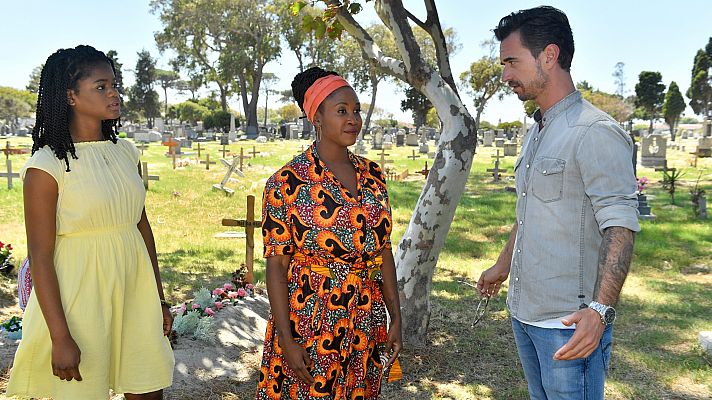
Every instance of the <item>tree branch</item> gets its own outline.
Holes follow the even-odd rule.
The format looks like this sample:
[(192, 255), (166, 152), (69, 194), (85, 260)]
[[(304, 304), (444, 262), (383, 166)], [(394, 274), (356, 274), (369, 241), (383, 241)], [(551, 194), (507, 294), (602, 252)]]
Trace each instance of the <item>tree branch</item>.
[[(387, 73), (407, 82), (406, 72), (405, 67), (401, 61), (387, 56), (383, 53), (367, 31), (361, 26), (345, 8), (338, 7), (337, 18), (344, 28), (359, 44), (371, 62), (378, 67)], [(326, 3), (333, 6), (338, 6), (339, 0), (327, 0)]]
[(409, 19), (410, 19), (417, 25), (421, 28), (426, 31), (428, 31), (427, 25), (425, 24), (429, 21), (423, 22), (415, 16), (408, 10), (407, 9), (405, 10)]
[(459, 98), (459, 95), (452, 72), (449, 59), (449, 54), (445, 37), (441, 24), (439, 22), (439, 17), (434, 0), (425, 0), (425, 3), (427, 11), (427, 17), (424, 29), (430, 34), (435, 45), (437, 59), (439, 71), (441, 76), (445, 80)]

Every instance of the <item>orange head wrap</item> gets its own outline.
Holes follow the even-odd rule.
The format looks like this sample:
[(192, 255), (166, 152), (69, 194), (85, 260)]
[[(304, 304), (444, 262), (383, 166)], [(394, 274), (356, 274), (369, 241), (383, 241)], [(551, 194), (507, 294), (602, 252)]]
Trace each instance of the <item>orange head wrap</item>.
[(325, 98), (338, 89), (346, 86), (350, 87), (349, 83), (344, 79), (337, 75), (329, 75), (318, 79), (308, 88), (304, 96), (304, 110), (309, 121), (314, 123), (314, 117), (318, 108)]

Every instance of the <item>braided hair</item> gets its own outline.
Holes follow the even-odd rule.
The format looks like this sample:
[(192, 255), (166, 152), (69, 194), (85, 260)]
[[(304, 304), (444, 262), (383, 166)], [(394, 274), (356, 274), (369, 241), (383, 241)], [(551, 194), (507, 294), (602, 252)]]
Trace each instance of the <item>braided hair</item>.
[(293, 96), (294, 96), (295, 100), (302, 111), (305, 112), (304, 107), (304, 97), (306, 92), (315, 81), (321, 78), (331, 75), (340, 75), (333, 71), (327, 71), (319, 67), (315, 66), (297, 74), (294, 78), (291, 84)]
[[(66, 171), (69, 172), (69, 153), (73, 159), (78, 159), (69, 130), (70, 121), (72, 112), (68, 102), (67, 89), (78, 91), (78, 82), (90, 74), (93, 67), (102, 63), (108, 63), (116, 75), (115, 67), (112, 60), (103, 53), (90, 46), (80, 45), (75, 48), (61, 49), (49, 56), (42, 70), (38, 92), (36, 111), (36, 122), (32, 132), (33, 144), (32, 150), (33, 154), (46, 145), (50, 147), (58, 159), (65, 161), (67, 167)], [(104, 138), (116, 143), (120, 124), (120, 119), (103, 120), (101, 125)]]

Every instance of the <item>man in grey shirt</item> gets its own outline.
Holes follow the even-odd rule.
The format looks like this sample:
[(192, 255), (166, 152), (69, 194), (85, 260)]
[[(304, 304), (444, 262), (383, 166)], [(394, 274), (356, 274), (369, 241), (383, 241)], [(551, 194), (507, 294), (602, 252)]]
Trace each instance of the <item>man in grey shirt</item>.
[(536, 124), (529, 130), (515, 167), (517, 201), (515, 222), (509, 240), (494, 266), (483, 272), (477, 284), (482, 296), (495, 296), (504, 280), (511, 274), (507, 300), (518, 350), (532, 399), (603, 399), (605, 376), (610, 358), (614, 309), (630, 266), (635, 234), (640, 228), (637, 218), (636, 182), (631, 161), (633, 148), (631, 139), (612, 118), (583, 99), (574, 86), (570, 71), (574, 48), (572, 32), (566, 14), (552, 7), (543, 6), (511, 14), (501, 19), (494, 31), (500, 43), (500, 59), (504, 66), (503, 79), (522, 100), (534, 100), (539, 107), (535, 115)]

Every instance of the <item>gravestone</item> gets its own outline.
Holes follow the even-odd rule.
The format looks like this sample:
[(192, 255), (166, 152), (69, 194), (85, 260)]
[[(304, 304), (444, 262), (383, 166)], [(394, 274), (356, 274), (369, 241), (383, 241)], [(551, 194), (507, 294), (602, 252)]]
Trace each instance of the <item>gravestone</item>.
[(647, 197), (645, 194), (638, 194), (637, 198), (638, 202), (638, 211), (639, 213), (638, 218), (642, 220), (653, 220), (657, 217), (651, 213), (651, 208), (649, 205)]
[(160, 117), (156, 117), (154, 120), (154, 129), (162, 133), (165, 129), (165, 125), (163, 119)]
[(712, 137), (704, 137), (699, 139), (698, 138), (697, 151), (698, 157), (705, 158), (712, 157)]
[(712, 331), (701, 331), (698, 338), (702, 349), (708, 354), (712, 357)]
[(247, 126), (245, 134), (246, 134), (246, 138), (250, 140), (256, 139), (258, 135), (258, 128), (255, 126)]
[(505, 139), (503, 138), (495, 138), (495, 147), (499, 148), (503, 148), (504, 147)]
[(420, 139), (421, 143), (419, 149), (419, 153), (422, 154), (428, 154), (429, 152), (429, 146), (427, 142), (427, 138), (426, 138), (424, 133), (423, 133)]
[(291, 140), (296, 140), (300, 138), (300, 130), (298, 126), (293, 124), (289, 124), (291, 125), (288, 125), (288, 134), (287, 138)]
[(504, 156), (517, 156), (517, 147), (518, 147), (517, 143), (504, 143), (503, 148), (504, 146)]
[(703, 129), (702, 133), (703, 137), (712, 137), (712, 120), (709, 119), (711, 118), (706, 117), (703, 121)]
[(418, 146), (418, 135), (417, 135), (413, 133), (408, 133), (410, 134), (407, 134), (405, 139), (406, 145), (411, 146)]
[(486, 147), (492, 147), (494, 142), (495, 135), (495, 131), (489, 130), (484, 132), (483, 141), (483, 146)]
[(641, 143), (641, 164), (646, 167), (661, 167), (665, 165), (666, 159), (666, 138), (659, 135), (651, 135), (642, 138)]
[(397, 147), (401, 147), (405, 145), (405, 138), (406, 136), (405, 131), (401, 130), (399, 130), (396, 134), (396, 145)]
[(364, 140), (360, 137), (357, 141), (355, 146), (354, 153), (358, 155), (363, 155), (367, 154), (367, 151)]
[(388, 150), (392, 149), (393, 145), (393, 135), (389, 133), (385, 133), (383, 137), (383, 149)]
[(378, 128), (373, 136), (372, 143), (372, 149), (377, 150), (382, 150), (383, 146), (383, 137), (384, 135), (382, 129)]
[(158, 132), (154, 131), (136, 131), (134, 134), (134, 141), (137, 142), (150, 143), (157, 142), (161, 141), (162, 137)]

